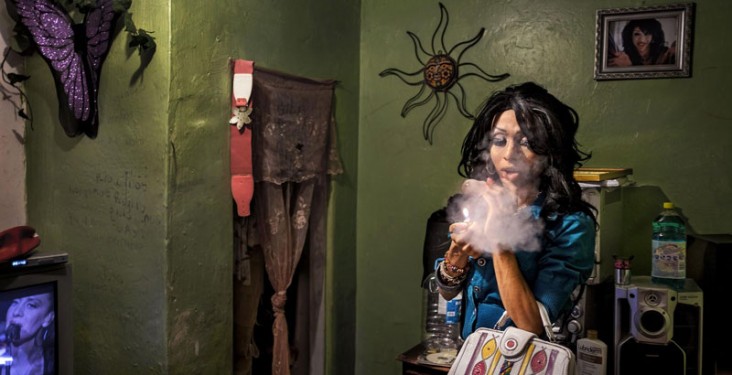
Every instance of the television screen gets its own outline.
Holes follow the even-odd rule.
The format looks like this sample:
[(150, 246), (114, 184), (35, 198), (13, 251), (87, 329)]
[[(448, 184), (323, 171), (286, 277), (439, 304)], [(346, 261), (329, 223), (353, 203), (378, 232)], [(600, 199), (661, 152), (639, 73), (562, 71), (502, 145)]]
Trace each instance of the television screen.
[(0, 292), (0, 316), (3, 320), (0, 329), (0, 367), (11, 371), (0, 371), (0, 374), (56, 374), (55, 364), (56, 342), (56, 292), (55, 283), (46, 283), (5, 291)]
[(37, 375), (69, 375), (73, 373), (72, 345), (73, 347), (71, 311), (71, 276), (70, 263), (55, 267), (34, 267), (14, 272), (0, 272), (0, 375), (32, 374)]

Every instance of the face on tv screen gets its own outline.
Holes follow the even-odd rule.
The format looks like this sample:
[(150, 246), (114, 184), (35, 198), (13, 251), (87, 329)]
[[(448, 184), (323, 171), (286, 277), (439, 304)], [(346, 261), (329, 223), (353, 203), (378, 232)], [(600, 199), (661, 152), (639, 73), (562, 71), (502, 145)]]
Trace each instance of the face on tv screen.
[(55, 362), (56, 346), (56, 291), (54, 282), (15, 289), (0, 291), (0, 347), (0, 374), (37, 374), (41, 375), (56, 374)]

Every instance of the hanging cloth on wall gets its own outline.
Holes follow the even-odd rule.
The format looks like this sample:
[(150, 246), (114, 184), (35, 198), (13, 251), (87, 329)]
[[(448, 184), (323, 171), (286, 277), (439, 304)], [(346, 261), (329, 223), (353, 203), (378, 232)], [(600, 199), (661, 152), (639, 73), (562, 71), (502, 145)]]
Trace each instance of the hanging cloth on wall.
[(238, 216), (250, 216), (250, 203), (253, 196), (254, 182), (252, 172), (252, 152), (251, 148), (252, 130), (248, 125), (251, 123), (252, 103), (250, 99), (253, 81), (253, 61), (238, 59), (233, 62), (232, 117), (230, 121), (230, 159), (232, 196), (236, 204)]
[[(253, 113), (252, 141), (255, 185), (252, 211), (257, 223), (260, 244), (263, 250), (266, 271), (274, 291), (271, 300), (274, 313), (272, 374), (290, 374), (290, 344), (285, 309), (288, 288), (292, 283), (296, 268), (301, 261), (307, 271), (298, 273), (299, 281), (306, 272), (308, 289), (306, 308), (299, 302), (296, 320), (295, 345), (300, 354), (291, 368), (293, 373), (321, 374), (324, 354), (324, 301), (323, 294), (325, 259), (328, 176), (343, 173), (335, 145), (335, 127), (333, 113), (334, 80), (318, 81), (263, 69), (256, 67), (252, 97), (258, 107)], [(307, 258), (301, 259), (305, 246)]]
[(314, 80), (265, 69), (260, 67), (255, 67), (252, 101), (256, 101), (258, 110), (253, 113), (253, 156), (256, 166), (254, 170), (255, 182), (264, 181), (279, 184), (286, 182), (302, 182), (325, 173), (332, 175), (343, 173), (335, 143), (335, 123), (332, 110), (333, 92), (336, 80)]

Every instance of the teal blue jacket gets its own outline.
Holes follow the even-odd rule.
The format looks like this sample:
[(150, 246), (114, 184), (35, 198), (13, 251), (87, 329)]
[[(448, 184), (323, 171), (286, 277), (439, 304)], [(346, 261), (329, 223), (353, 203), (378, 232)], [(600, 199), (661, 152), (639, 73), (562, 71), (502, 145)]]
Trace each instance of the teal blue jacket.
[[(586, 281), (591, 274), (594, 264), (595, 238), (596, 234), (594, 220), (582, 211), (564, 215), (550, 214), (544, 223), (544, 235), (541, 241), (541, 250), (533, 252), (518, 250), (516, 255), (522, 275), (531, 288), (536, 299), (544, 304), (551, 320), (555, 321), (562, 313), (571, 307), (571, 295), (575, 288)], [(470, 258), (470, 267), (465, 282), (456, 288), (462, 288), (463, 294), (462, 325), (462, 335), (464, 339), (479, 327), (493, 328), (505, 310), (499, 294), (492, 259), (488, 255), (476, 259)], [(535, 220), (539, 220), (542, 201), (542, 197), (529, 207)], [(445, 290), (455, 289), (443, 284), (438, 276), (438, 285)], [(514, 323), (509, 319), (504, 328)]]

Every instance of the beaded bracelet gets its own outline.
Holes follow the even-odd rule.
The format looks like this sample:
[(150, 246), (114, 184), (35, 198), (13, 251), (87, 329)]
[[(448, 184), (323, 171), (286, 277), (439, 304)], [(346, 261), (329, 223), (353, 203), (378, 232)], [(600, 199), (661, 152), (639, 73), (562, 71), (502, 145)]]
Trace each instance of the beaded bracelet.
[(456, 286), (461, 284), (466, 278), (466, 274), (463, 273), (459, 275), (454, 277), (449, 275), (445, 270), (446, 263), (444, 260), (439, 267), (439, 276), (446, 285), (451, 286)]
[(469, 267), (468, 263), (467, 265), (463, 267), (458, 267), (450, 263), (447, 256), (445, 256), (443, 263), (445, 266), (451, 273), (461, 275), (465, 274), (465, 273)]

